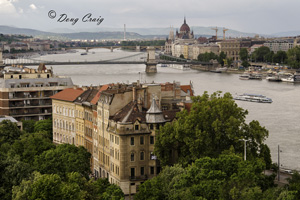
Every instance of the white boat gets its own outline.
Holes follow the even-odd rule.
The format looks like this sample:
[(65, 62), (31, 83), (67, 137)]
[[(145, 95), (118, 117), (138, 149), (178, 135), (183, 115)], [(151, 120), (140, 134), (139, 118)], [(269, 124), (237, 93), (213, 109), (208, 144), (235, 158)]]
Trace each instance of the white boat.
[(169, 64), (171, 65), (167, 65), (171, 68), (182, 70), (189, 70), (190, 69), (190, 65), (184, 64), (186, 65), (174, 64)]
[(241, 75), (240, 74), (239, 79), (244, 80), (249, 80), (249, 76), (250, 77), (248, 73), (245, 73)]
[(263, 95), (253, 94), (244, 93), (244, 94), (236, 96), (234, 99), (235, 100), (247, 101), (251, 102), (266, 103), (272, 103), (272, 99), (271, 98), (267, 98), (267, 97)]
[(299, 83), (300, 81), (300, 75), (296, 73), (297, 74), (290, 74), (290, 75), (286, 77), (282, 77), (281, 80), (281, 81), (286, 82), (295, 83)]

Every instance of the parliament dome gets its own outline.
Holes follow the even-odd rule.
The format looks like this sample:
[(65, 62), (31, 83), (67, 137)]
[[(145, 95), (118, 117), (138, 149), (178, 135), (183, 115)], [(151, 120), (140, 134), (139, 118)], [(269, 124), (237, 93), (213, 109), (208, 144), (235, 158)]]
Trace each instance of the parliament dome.
[(184, 17), (184, 22), (180, 28), (180, 32), (190, 32), (190, 27), (186, 24), (186, 20)]

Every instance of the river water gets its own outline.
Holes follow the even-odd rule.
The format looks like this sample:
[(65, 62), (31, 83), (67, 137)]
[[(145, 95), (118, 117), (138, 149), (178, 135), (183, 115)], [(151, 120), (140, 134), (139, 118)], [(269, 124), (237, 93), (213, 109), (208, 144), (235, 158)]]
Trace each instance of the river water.
[[(192, 70), (184, 71), (167, 67), (157, 67), (158, 73), (151, 75), (145, 74), (145, 65), (140, 64), (134, 65), (126, 65), (75, 65), (53, 66), (54, 73), (63, 76), (70, 76), (76, 85), (95, 85), (120, 82), (129, 83), (140, 79), (143, 82), (150, 82), (154, 81), (158, 83), (178, 81), (182, 84), (188, 84), (192, 81), (196, 95), (201, 95), (205, 90), (210, 94), (216, 91), (229, 92), (232, 94), (252, 93), (265, 95), (273, 100), (273, 104), (264, 104), (240, 101), (235, 101), (239, 106), (249, 111), (247, 118), (247, 122), (254, 120), (258, 120), (262, 126), (265, 126), (269, 131), (269, 136), (266, 141), (270, 148), (273, 162), (277, 162), (278, 150), (278, 144), (282, 152), (280, 154), (280, 161), (282, 168), (300, 170), (300, 137), (297, 135), (300, 134), (300, 84), (280, 83), (253, 80), (239, 80), (239, 75), (235, 74), (221, 74)], [(108, 60), (117, 58), (130, 56), (129, 60), (142, 60), (147, 56), (138, 52), (127, 52), (120, 50), (111, 51), (106, 49), (93, 49), (86, 55), (79, 55), (84, 51), (78, 49), (76, 53), (45, 55), (34, 59), (50, 61), (89, 61)]]

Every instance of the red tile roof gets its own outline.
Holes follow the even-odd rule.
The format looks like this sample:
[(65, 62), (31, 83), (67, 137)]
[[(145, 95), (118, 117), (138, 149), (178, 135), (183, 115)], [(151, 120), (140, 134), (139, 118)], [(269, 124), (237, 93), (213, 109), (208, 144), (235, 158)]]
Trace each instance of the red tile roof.
[(181, 90), (182, 90), (186, 93), (188, 93), (188, 89), (190, 92), (190, 96), (194, 96), (193, 91), (191, 85), (182, 85), (180, 86)]
[(91, 103), (95, 105), (95, 103), (96, 105), (100, 97), (102, 91), (107, 90), (109, 86), (108, 83), (107, 85), (103, 85), (92, 100), (91, 99)]
[(75, 89), (71, 88), (68, 88), (64, 90), (50, 97), (50, 98), (60, 100), (73, 102), (77, 97), (81, 95), (84, 91), (80, 88)]

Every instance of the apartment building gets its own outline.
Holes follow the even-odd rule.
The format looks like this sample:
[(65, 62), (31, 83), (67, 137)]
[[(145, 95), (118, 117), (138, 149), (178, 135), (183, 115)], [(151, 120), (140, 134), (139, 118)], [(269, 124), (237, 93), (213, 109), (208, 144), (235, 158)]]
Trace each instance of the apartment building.
[[(157, 175), (161, 170), (159, 161), (154, 154), (155, 132), (157, 130), (166, 123), (175, 119), (176, 113), (191, 103), (190, 98), (193, 94), (192, 85), (181, 85), (177, 82), (160, 84), (155, 83), (147, 84), (142, 84), (137, 82), (130, 84), (112, 84), (99, 87), (83, 87), (79, 89), (67, 89), (53, 96), (53, 108), (58, 106), (64, 108), (75, 110), (75, 115), (67, 116), (71, 119), (68, 119), (64, 116), (53, 114), (54, 125), (54, 133), (53, 140), (57, 142), (57, 132), (62, 131), (62, 138), (59, 134), (60, 143), (64, 143), (71, 141), (62, 139), (71, 135), (55, 127), (55, 122), (59, 121), (64, 117), (64, 121), (75, 122), (75, 140), (74, 144), (84, 146), (92, 154), (91, 167), (96, 178), (107, 178), (111, 183), (119, 185), (125, 194), (129, 196), (136, 193), (139, 187), (144, 181)], [(69, 100), (66, 100), (64, 93), (68, 94)], [(64, 96), (64, 98), (59, 98), (59, 96)]]
[(38, 68), (34, 69), (21, 66), (15, 66), (5, 67), (0, 73), (0, 115), (6, 115), (14, 117), (15, 119), (19, 121), (23, 119), (28, 120), (40, 120), (50, 118), (52, 114), (52, 104), (50, 96), (51, 96), (67, 88), (74, 87), (71, 78), (67, 77), (60, 77), (54, 75), (52, 69), (47, 69), (44, 64), (40, 64)]

